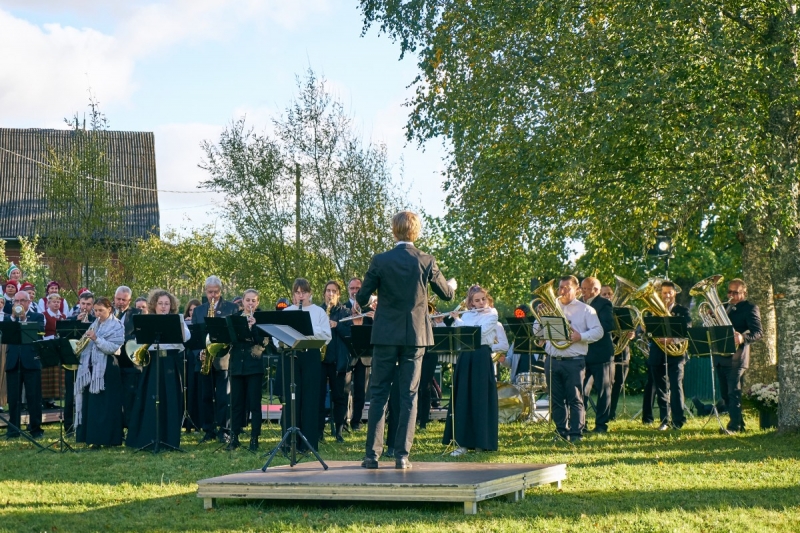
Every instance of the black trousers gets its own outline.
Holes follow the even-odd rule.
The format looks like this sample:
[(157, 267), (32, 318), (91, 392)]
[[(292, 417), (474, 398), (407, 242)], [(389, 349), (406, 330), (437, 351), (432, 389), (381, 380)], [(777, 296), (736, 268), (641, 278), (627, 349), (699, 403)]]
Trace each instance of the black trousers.
[[(295, 386), (296, 424), (314, 449), (318, 449), (319, 435), (319, 396), (321, 373), (320, 351), (317, 349), (300, 352), (297, 352), (295, 363)], [(282, 427), (284, 431), (290, 427), (291, 419), (290, 356), (286, 355), (280, 359), (284, 394), (283, 398), (284, 406), (281, 419)], [(304, 449), (302, 441), (298, 438), (298, 449)]]
[(586, 365), (584, 357), (565, 358), (560, 360), (548, 355), (545, 364), (545, 373), (551, 396), (552, 407), (551, 408), (553, 420), (559, 433), (563, 437), (571, 436), (580, 437), (585, 427), (585, 409), (583, 399), (583, 385)]
[(63, 423), (65, 432), (72, 430), (74, 425), (75, 407), (74, 383), (75, 379), (75, 371), (65, 369), (64, 374), (64, 398)]
[(613, 383), (611, 393), (610, 415), (610, 420), (615, 420), (617, 407), (620, 396), (625, 384), (629, 369), (629, 361), (624, 361), (620, 362), (616, 361), (612, 363), (613, 367)]
[(186, 403), (185, 409), (189, 416), (184, 422), (184, 427), (188, 430), (192, 429), (199, 430), (201, 425), (200, 412), (201, 399), (199, 380), (200, 372), (195, 370), (197, 362), (197, 353), (193, 350), (185, 350), (184, 355), (184, 370), (185, 374), (184, 385), (186, 389), (185, 393)]
[(324, 432), (325, 418), (326, 414), (325, 402), (325, 398), (328, 388), (330, 388), (330, 393), (331, 413), (336, 429), (344, 425), (346, 419), (348, 403), (347, 388), (349, 386), (352, 374), (349, 372), (338, 373), (336, 367), (336, 363), (322, 363), (320, 387), (320, 409), (319, 420), (321, 433)]
[(643, 391), (642, 418), (642, 422), (648, 424), (654, 422), (653, 405), (655, 398), (655, 391), (653, 375), (653, 371), (651, 369), (649, 361), (647, 364), (648, 369), (646, 383)]
[(122, 393), (123, 415), (123, 427), (128, 428), (130, 424), (131, 413), (134, 405), (139, 388), (139, 384), (141, 379), (142, 371), (137, 368), (123, 368), (121, 371)]
[(429, 353), (426, 349), (422, 362), (419, 391), (418, 393), (417, 419), (421, 429), (426, 427), (430, 419), (431, 404), (433, 385), (433, 380), (438, 362), (438, 354), (434, 353)]
[(719, 377), (720, 389), (721, 397), (728, 411), (729, 417), (729, 422), (726, 428), (731, 431), (743, 431), (745, 426), (742, 414), (742, 406), (741, 402), (742, 394), (742, 379), (745, 369), (734, 366), (725, 366), (717, 364), (717, 369)]
[(366, 402), (367, 368), (359, 358), (352, 370), (352, 393), (353, 397), (352, 404), (352, 413), (350, 422), (351, 426), (357, 426), (361, 425), (363, 410)]
[[(658, 402), (661, 424), (668, 423), (670, 413), (672, 418), (672, 425), (677, 428), (681, 428), (685, 422), (684, 405), (683, 382), (685, 361), (684, 357), (665, 356), (667, 360), (667, 368), (662, 364), (651, 364), (650, 369)], [(669, 410), (666, 408), (669, 401)]]
[(370, 403), (366, 447), (366, 458), (376, 460), (382, 454), (386, 409), (395, 375), (398, 383), (398, 423), (397, 432), (393, 445), (396, 459), (400, 459), (408, 456), (413, 443), (417, 405), (417, 398), (424, 348), (411, 346), (375, 345), (373, 355), (370, 383)]
[[(584, 390), (585, 396), (589, 397), (593, 389), (598, 395), (595, 407), (596, 414), (595, 419), (595, 429), (600, 430), (607, 430), (609, 419), (610, 421), (611, 405), (612, 379), (612, 362), (595, 364), (586, 364), (584, 383)], [(591, 385), (588, 381), (592, 381)]]
[(228, 432), (230, 428), (229, 407), (230, 389), (227, 370), (218, 370), (212, 366), (211, 370), (208, 375), (198, 374), (200, 378), (201, 404), (200, 415), (202, 428), (206, 433)]
[[(41, 376), (41, 370), (31, 370), (23, 368), (20, 373), (20, 363), (16, 369), (6, 372), (7, 393), (9, 406), (9, 422), (19, 429), (21, 421), (22, 388), (24, 385), (29, 418), (28, 430), (32, 433), (37, 433), (41, 431), (42, 415)], [(7, 437), (16, 437), (20, 434), (10, 427), (8, 427)]]
[(238, 436), (245, 424), (249, 413), (251, 423), (251, 437), (258, 437), (261, 433), (262, 420), (261, 401), (263, 382), (263, 373), (247, 375), (230, 375), (231, 389), (232, 427), (234, 436)]

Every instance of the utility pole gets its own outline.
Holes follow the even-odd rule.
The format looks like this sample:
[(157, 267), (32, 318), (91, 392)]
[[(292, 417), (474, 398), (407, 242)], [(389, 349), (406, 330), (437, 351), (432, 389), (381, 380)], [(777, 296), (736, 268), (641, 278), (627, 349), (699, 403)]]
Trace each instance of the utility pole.
[(295, 217), (295, 221), (296, 269), (296, 277), (302, 277), (302, 264), (301, 235), (300, 225), (301, 217), (300, 195), (301, 183), (301, 176), (300, 165), (296, 161), (295, 166), (295, 180), (296, 196)]

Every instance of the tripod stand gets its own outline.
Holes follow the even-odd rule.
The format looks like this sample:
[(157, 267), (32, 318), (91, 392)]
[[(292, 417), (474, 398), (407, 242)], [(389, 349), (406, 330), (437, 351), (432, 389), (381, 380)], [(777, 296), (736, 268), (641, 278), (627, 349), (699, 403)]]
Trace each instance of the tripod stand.
[(262, 316), (256, 316), (257, 322), (268, 321), (274, 323), (257, 325), (261, 330), (274, 339), (278, 341), (282, 349), (282, 355), (289, 358), (290, 372), (290, 424), (277, 446), (271, 452), (261, 471), (265, 472), (276, 455), (285, 445), (289, 440), (290, 446), (290, 467), (297, 465), (297, 436), (299, 435), (305, 445), (313, 454), (325, 471), (329, 468), (316, 450), (310, 444), (305, 436), (297, 425), (296, 414), (296, 396), (295, 361), (298, 356), (297, 351), (312, 349), (319, 349), (325, 344), (324, 340), (310, 338), (305, 335), (313, 335), (309, 312), (299, 311), (282, 311), (280, 312), (264, 312)]
[[(555, 349), (554, 343), (559, 342), (564, 342), (569, 339), (569, 328), (565, 319), (561, 317), (542, 316), (538, 325), (538, 329), (533, 332), (549, 343)], [(546, 371), (548, 375), (547, 385), (550, 395), (548, 403), (548, 415), (550, 426), (555, 434), (557, 441), (563, 441), (572, 444), (566, 436), (561, 434), (553, 418), (554, 390), (553, 383), (553, 370), (554, 362), (558, 360), (560, 356), (555, 356), (548, 353), (546, 361)], [(583, 391), (583, 380), (581, 377), (579, 385), (581, 394)], [(570, 425), (580, 423), (580, 421), (570, 421)], [(565, 404), (563, 408), (568, 409)]]
[[(16, 391), (9, 390), (9, 405), (10, 409), (9, 418), (0, 414), (0, 418), (6, 425), (7, 436), (12, 430), (33, 444), (41, 450), (46, 449), (30, 434), (11, 422), (10, 418), (15, 418), (14, 411), (21, 421), (20, 402), (22, 394), (22, 387), (23, 357), (27, 354), (21, 353), (24, 348), (20, 346), (20, 351), (17, 355), (16, 372), (17, 376)], [(0, 342), (9, 346), (24, 345), (29, 345), (36, 341), (42, 325), (38, 323), (4, 322), (0, 322)], [(12, 405), (11, 393), (16, 396)], [(7, 352), (7, 357), (11, 356)]]
[[(38, 341), (33, 344), (40, 358), (43, 368), (49, 368), (61, 364), (70, 371), (73, 367), (77, 368), (79, 361), (72, 348), (69, 342), (66, 338), (54, 338), (54, 339)], [(39, 452), (58, 446), (57, 453), (76, 452), (65, 439), (64, 426), (64, 416), (65, 402), (62, 402), (59, 423), (59, 439), (44, 448)], [(70, 373), (72, 377), (71, 384), (74, 391), (74, 383), (75, 377), (74, 370)], [(66, 396), (65, 395), (62, 388), (62, 397)], [(62, 379), (61, 386), (65, 385)]]
[(732, 434), (722, 423), (717, 407), (716, 394), (714, 357), (726, 354), (732, 354), (736, 352), (733, 326), (712, 326), (710, 327), (688, 328), (690, 347), (690, 352), (695, 355), (709, 357), (711, 368), (711, 375), (712, 397), (711, 412), (701, 428), (701, 432), (714, 416), (717, 420), (720, 430), (725, 434)]
[[(681, 316), (655, 316), (655, 317), (644, 317), (644, 329), (648, 332), (648, 336), (652, 339), (685, 339), (687, 336), (687, 317)], [(676, 365), (682, 365), (684, 354), (676, 356), (668, 354), (666, 349), (669, 344), (665, 341), (664, 346), (661, 350), (664, 358), (664, 371), (666, 408), (666, 417), (662, 417), (661, 424), (658, 429), (665, 429), (664, 426), (669, 427), (675, 427), (672, 410), (672, 391), (670, 375), (669, 371), (670, 367), (669, 362), (671, 357), (682, 360), (677, 361)], [(658, 388), (658, 384), (654, 378), (654, 386)], [(673, 347), (677, 344), (671, 344)]]

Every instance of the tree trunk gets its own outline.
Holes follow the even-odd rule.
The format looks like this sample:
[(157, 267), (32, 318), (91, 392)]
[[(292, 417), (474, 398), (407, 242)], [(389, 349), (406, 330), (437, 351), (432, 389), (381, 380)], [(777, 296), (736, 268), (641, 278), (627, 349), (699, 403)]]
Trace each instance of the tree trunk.
[(794, 235), (782, 235), (773, 256), (772, 269), (775, 309), (778, 327), (777, 332), (778, 380), (780, 388), (778, 422), (780, 431), (795, 430), (800, 429), (800, 333), (800, 282), (800, 234), (796, 229)]
[(742, 246), (742, 265), (743, 277), (748, 287), (748, 300), (759, 306), (763, 331), (762, 341), (751, 345), (750, 366), (744, 377), (747, 383), (770, 383), (777, 380), (776, 319), (771, 270), (770, 245), (769, 240), (756, 228), (751, 214), (744, 222), (744, 231), (739, 233), (738, 238)]

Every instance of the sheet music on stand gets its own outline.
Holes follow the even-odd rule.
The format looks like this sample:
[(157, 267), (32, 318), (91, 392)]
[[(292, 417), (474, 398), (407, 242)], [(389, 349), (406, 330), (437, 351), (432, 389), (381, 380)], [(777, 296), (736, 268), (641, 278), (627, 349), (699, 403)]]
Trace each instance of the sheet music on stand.
[(444, 362), (455, 363), (461, 351), (474, 351), (481, 344), (481, 328), (476, 326), (461, 326), (457, 327), (438, 327), (433, 329), (434, 344), (427, 351), (438, 354), (439, 362)]
[(563, 317), (549, 316), (542, 316), (538, 322), (538, 328), (533, 332), (537, 337), (544, 340), (552, 342), (564, 342), (570, 340), (570, 328), (566, 321)]
[(512, 340), (514, 344), (514, 352), (523, 354), (544, 353), (544, 348), (536, 345), (536, 338), (533, 331), (533, 327), (535, 319), (532, 317), (506, 317), (508, 328), (512, 334)]
[(686, 319), (681, 316), (670, 316), (666, 317), (643, 317), (644, 324), (648, 337), (653, 338), (686, 338), (687, 334)]
[(636, 320), (635, 315), (632, 309), (628, 307), (614, 307), (613, 309), (614, 319), (619, 330), (624, 331), (632, 331), (636, 329)]
[(694, 327), (686, 329), (689, 341), (689, 353), (696, 356), (725, 355), (733, 355), (736, 351), (734, 332), (733, 326), (712, 326), (710, 327)]
[(371, 366), (371, 362), (373, 351), (373, 346), (371, 342), (372, 325), (353, 325), (351, 328), (351, 336), (344, 339), (351, 356), (351, 367), (357, 360), (361, 359), (365, 366)]

